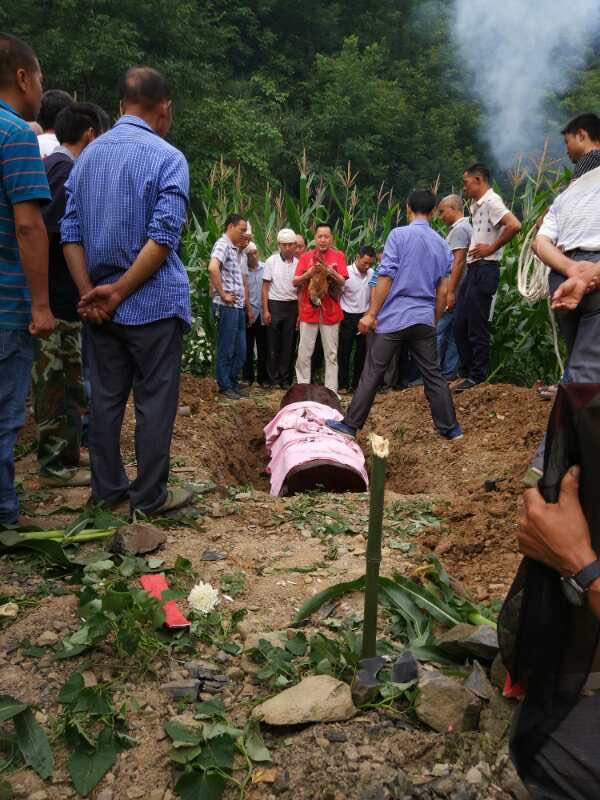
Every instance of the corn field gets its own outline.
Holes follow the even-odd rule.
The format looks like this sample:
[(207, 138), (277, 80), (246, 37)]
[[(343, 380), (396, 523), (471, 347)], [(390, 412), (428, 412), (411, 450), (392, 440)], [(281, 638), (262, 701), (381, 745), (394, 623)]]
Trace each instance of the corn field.
[[(216, 163), (196, 196), (195, 209), (183, 238), (183, 255), (190, 279), (194, 324), (185, 346), (184, 369), (200, 376), (209, 375), (213, 370), (216, 334), (212, 317), (207, 266), (213, 244), (222, 233), (225, 219), (232, 212), (242, 213), (251, 224), (261, 261), (277, 249), (276, 236), (281, 227), (290, 227), (305, 237), (309, 248), (312, 242), (315, 223), (327, 221), (332, 227), (336, 247), (343, 250), (349, 262), (362, 245), (373, 245), (379, 252), (393, 227), (406, 223), (405, 204), (382, 185), (377, 193), (359, 187), (351, 166), (325, 179), (312, 172), (305, 159), (298, 164), (298, 180), (296, 193), (267, 187), (262, 193), (246, 191), (242, 172), (221, 162)], [(537, 379), (553, 381), (559, 378), (559, 368), (554, 350), (547, 304), (544, 300), (531, 306), (521, 298), (517, 289), (517, 266), (519, 254), (527, 234), (570, 177), (567, 171), (547, 170), (543, 161), (533, 174), (521, 169), (513, 175), (512, 206), (523, 223), (522, 231), (505, 249), (493, 321), (493, 345), (490, 381), (530, 385)], [(444, 234), (443, 227), (437, 220), (435, 225)]]

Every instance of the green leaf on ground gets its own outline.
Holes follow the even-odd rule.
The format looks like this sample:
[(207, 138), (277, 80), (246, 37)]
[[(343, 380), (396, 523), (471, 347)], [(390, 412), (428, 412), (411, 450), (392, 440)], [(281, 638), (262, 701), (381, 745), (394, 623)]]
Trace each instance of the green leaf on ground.
[(296, 624), (311, 616), (316, 611), (326, 602), (336, 599), (350, 592), (364, 590), (365, 586), (365, 576), (361, 577), (353, 581), (339, 583), (326, 589), (310, 598), (299, 610), (293, 618), (293, 623)]
[(74, 787), (80, 795), (87, 796), (102, 778), (111, 768), (115, 763), (120, 749), (113, 738), (112, 731), (105, 729), (99, 737), (96, 749), (91, 750), (80, 748), (72, 752), (69, 758), (67, 767)]
[(219, 775), (207, 775), (202, 772), (194, 770), (194, 771), (184, 773), (175, 785), (175, 790), (182, 800), (220, 800), (225, 790), (225, 780)]
[(46, 733), (36, 720), (31, 709), (27, 708), (14, 718), (17, 743), (25, 762), (44, 780), (52, 776), (54, 768), (54, 761), (52, 751)]
[(8, 695), (0, 695), (0, 723), (13, 718), (24, 711), (28, 708), (28, 704), (21, 703), (21, 702)]
[(259, 731), (258, 724), (254, 719), (249, 727), (248, 731), (245, 737), (244, 743), (245, 749), (250, 759), (255, 762), (269, 762), (272, 760), (270, 752), (266, 746)]

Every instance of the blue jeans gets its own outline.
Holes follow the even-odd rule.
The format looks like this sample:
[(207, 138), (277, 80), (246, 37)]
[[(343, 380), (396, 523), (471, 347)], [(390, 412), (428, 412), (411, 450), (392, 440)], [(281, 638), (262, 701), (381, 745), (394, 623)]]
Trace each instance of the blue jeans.
[(244, 309), (228, 306), (213, 304), (213, 313), (217, 322), (216, 378), (220, 392), (237, 388), (239, 376), (246, 359), (246, 319)]
[(19, 512), (17, 496), (14, 483), (14, 448), (18, 433), (24, 424), (26, 415), (26, 403), (30, 385), (33, 357), (33, 349), (30, 335), (27, 330), (0, 330), (0, 524), (12, 524), (17, 521)]
[(456, 376), (458, 372), (460, 361), (459, 355), (454, 336), (454, 330), (455, 308), (445, 312), (437, 324), (437, 345), (438, 355), (443, 376), (447, 378)]

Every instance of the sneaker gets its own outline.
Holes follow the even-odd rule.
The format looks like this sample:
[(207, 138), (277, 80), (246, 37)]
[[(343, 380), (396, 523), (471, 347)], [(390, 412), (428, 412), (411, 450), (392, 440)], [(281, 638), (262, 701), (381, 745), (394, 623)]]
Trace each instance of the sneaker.
[(164, 513), (176, 510), (190, 504), (193, 498), (193, 492), (182, 488), (168, 489), (166, 498), (162, 505), (153, 511), (147, 514), (147, 516), (158, 516)]
[(449, 431), (445, 433), (441, 434), (442, 437), (452, 441), (462, 439), (464, 435), (460, 425), (457, 424)]
[(285, 391), (289, 390), (291, 388), (291, 384), (287, 382), (284, 382), (279, 384), (279, 388)]
[(326, 426), (335, 432), (350, 438), (355, 439), (356, 437), (357, 429), (347, 424), (342, 421), (338, 421), (331, 419), (325, 421)]
[(224, 397), (231, 400), (240, 400), (241, 396), (236, 390), (232, 389), (226, 389), (224, 390), (219, 390), (219, 393)]
[(456, 393), (461, 393), (470, 389), (478, 385), (476, 382), (468, 378), (463, 379), (458, 385), (452, 387), (452, 390)]
[(73, 470), (65, 470), (64, 474), (58, 474), (44, 473), (40, 474), (39, 479), (40, 485), (48, 488), (71, 487), (85, 487), (91, 485), (91, 474), (89, 470), (80, 468)]

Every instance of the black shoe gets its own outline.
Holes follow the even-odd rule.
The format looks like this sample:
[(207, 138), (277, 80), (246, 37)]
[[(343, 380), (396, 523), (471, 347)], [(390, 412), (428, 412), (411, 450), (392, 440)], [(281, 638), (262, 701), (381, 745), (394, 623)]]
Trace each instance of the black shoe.
[(249, 397), (250, 393), (249, 388), (246, 387), (240, 384), (238, 384), (233, 387), (233, 391), (237, 393), (240, 397)]
[(224, 390), (219, 390), (219, 393), (224, 397), (231, 400), (241, 400), (241, 395), (236, 390), (232, 389), (226, 389)]
[(279, 388), (285, 391), (289, 390), (291, 388), (291, 384), (287, 382), (285, 382), (279, 384)]
[(461, 393), (470, 389), (478, 385), (476, 382), (468, 378), (466, 378), (459, 384), (453, 388), (454, 393)]

